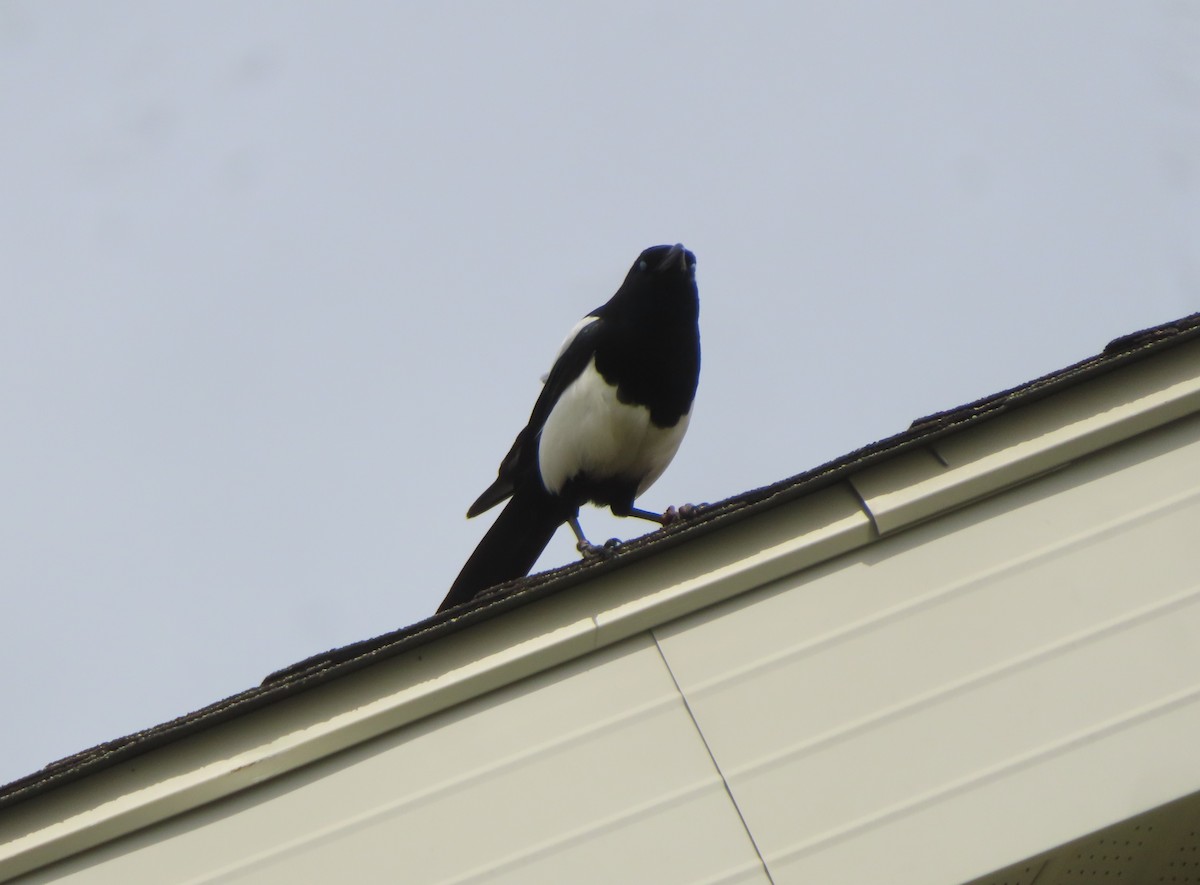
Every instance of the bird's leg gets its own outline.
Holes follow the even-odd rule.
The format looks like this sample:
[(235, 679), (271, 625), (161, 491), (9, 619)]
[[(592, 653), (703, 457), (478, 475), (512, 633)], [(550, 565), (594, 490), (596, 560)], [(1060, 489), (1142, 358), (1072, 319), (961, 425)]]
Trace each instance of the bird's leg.
[(616, 514), (620, 516), (631, 516), (654, 522), (665, 527), (681, 520), (686, 520), (695, 516), (704, 505), (685, 504), (678, 507), (670, 506), (667, 510), (660, 514), (638, 508), (630, 507), (627, 512)]
[(568, 522), (577, 538), (577, 549), (584, 558), (599, 558), (613, 552), (622, 544), (618, 538), (612, 538), (603, 545), (594, 545), (586, 539), (578, 520), (577, 516), (569, 517)]
[(590, 543), (584, 534), (576, 515), (569, 518), (568, 523), (577, 538), (577, 550), (586, 558), (598, 557), (602, 554), (603, 548)]

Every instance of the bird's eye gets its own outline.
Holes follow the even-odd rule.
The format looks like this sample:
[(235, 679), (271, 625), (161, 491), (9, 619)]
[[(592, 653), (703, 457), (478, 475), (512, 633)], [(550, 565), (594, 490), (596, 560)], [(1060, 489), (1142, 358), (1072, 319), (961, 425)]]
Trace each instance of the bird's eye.
[(637, 266), (640, 271), (646, 271), (648, 267), (647, 261), (643, 260), (639, 260)]

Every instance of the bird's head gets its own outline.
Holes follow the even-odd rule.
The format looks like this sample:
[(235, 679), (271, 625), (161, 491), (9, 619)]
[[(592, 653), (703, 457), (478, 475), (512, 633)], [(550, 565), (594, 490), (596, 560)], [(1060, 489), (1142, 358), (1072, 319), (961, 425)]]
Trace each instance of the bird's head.
[(634, 262), (621, 286), (608, 304), (599, 310), (611, 318), (624, 317), (626, 321), (652, 325), (665, 320), (673, 322), (693, 322), (698, 315), (698, 296), (695, 276), (696, 256), (681, 244), (655, 246), (645, 249)]
[(694, 278), (696, 263), (695, 255), (681, 244), (660, 245), (647, 248), (638, 257), (631, 268), (626, 281), (632, 281), (640, 277), (653, 278), (657, 277), (659, 282), (670, 276), (681, 276), (688, 279)]

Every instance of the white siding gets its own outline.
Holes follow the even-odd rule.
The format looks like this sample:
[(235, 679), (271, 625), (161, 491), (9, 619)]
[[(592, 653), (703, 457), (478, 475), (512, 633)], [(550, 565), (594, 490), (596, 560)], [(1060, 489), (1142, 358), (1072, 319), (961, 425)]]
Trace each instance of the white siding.
[(255, 788), (106, 845), (21, 881), (129, 885), (144, 883), (414, 882), (613, 882), (627, 880), (632, 869), (647, 882), (761, 883), (768, 880), (673, 682), (650, 638), (645, 635), (531, 678)]
[(1200, 534), (1200, 419), (1191, 418), (1120, 445), (1054, 474), (654, 631), (776, 883), (959, 883), (1200, 787), (1200, 608), (1200, 584), (1194, 562)]

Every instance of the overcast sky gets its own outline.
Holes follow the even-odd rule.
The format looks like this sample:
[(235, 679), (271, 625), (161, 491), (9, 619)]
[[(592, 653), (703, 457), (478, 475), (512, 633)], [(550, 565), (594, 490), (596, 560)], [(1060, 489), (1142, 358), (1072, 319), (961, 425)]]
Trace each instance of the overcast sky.
[[(697, 253), (704, 366), (689, 438), (642, 506), (716, 500), (790, 476), (907, 426), (912, 419), (1009, 387), (1099, 351), (1110, 338), (1187, 314), (1200, 307), (1200, 4), (1171, 2), (657, 3), (118, 2), (3, 0), (0, 9), (0, 583), (5, 602), (0, 649), (0, 783), (82, 748), (205, 706), (306, 655), (405, 626), (431, 614), (492, 516), (464, 519), (524, 421), (563, 334), (614, 291), (642, 247), (680, 241)], [(590, 511), (583, 522), (596, 539), (645, 531)], [(565, 528), (541, 561), (546, 568), (575, 556)]]

